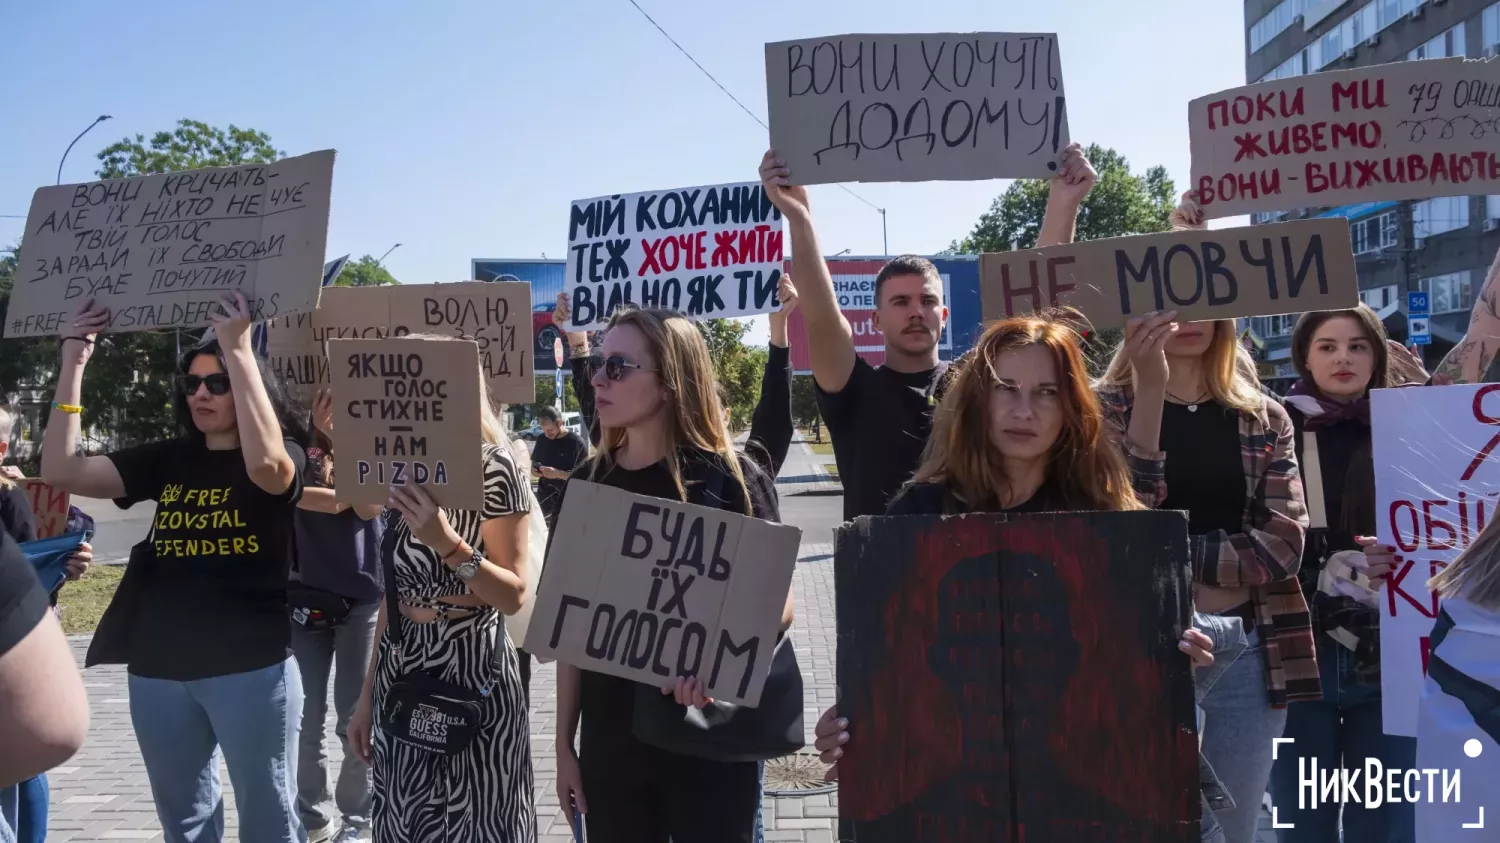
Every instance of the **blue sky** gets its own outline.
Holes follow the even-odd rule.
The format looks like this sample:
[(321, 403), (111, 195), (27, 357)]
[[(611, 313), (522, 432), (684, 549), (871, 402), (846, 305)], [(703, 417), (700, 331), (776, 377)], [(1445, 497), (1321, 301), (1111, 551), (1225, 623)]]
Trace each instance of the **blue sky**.
[[(67, 142), (101, 112), (114, 115), (77, 144), (63, 171), (64, 183), (92, 179), (98, 150), (124, 135), (169, 129), (181, 117), (264, 130), (287, 152), (338, 149), (328, 255), (380, 253), (401, 241), (386, 265), (406, 283), (463, 280), (472, 257), (564, 257), (569, 200), (605, 194), (753, 179), (768, 136), (624, 0), (361, 2), (350, 0), (263, 0), (252, 5), (154, 0), (128, 8), (95, 0), (65, 3), (12, 3), (0, 15), (0, 98), (9, 119), (0, 143), (0, 215), (25, 215), (34, 188), (52, 182)], [(1187, 101), (1244, 82), (1242, 4), (1228, 0), (1070, 0), (1039, 4), (1000, 0), (762, 0), (756, 3), (637, 1), (750, 109), (765, 117), (764, 42), (854, 32), (1020, 31), (1059, 33), (1072, 138), (1120, 149), (1138, 170), (1162, 163), (1185, 190), (1188, 170)], [(852, 189), (888, 211), (890, 251), (929, 253), (966, 234), (1006, 181), (853, 185)], [(826, 251), (882, 252), (880, 214), (834, 186), (812, 187), (812, 201)], [(0, 243), (15, 242), (24, 221), (0, 216)]]

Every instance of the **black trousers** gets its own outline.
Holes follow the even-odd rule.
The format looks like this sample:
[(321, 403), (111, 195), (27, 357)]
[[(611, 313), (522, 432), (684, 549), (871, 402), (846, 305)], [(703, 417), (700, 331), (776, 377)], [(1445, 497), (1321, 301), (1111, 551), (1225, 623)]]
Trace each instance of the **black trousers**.
[(588, 813), (584, 816), (590, 843), (753, 843), (761, 803), (759, 764), (755, 762), (718, 762), (667, 752), (641, 743), (629, 735), (612, 735), (603, 741), (585, 731), (580, 746), (580, 764)]

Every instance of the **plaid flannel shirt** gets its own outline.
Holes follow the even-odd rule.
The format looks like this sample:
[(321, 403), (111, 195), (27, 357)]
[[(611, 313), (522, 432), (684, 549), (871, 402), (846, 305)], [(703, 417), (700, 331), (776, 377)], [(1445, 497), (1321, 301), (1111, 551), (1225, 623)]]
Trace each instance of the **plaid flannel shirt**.
[[(1230, 534), (1220, 530), (1189, 537), (1194, 580), (1208, 586), (1249, 589), (1262, 637), (1271, 705), (1279, 709), (1294, 701), (1320, 699), (1322, 695), (1309, 608), (1297, 578), (1308, 520), (1296, 457), (1293, 425), (1284, 407), (1267, 399), (1262, 415), (1240, 414), (1239, 433), (1246, 484), (1244, 532)], [(1140, 450), (1127, 440), (1134, 394), (1127, 388), (1100, 387), (1098, 394), (1106, 418), (1126, 452), (1138, 497), (1146, 506), (1157, 507), (1167, 496), (1164, 469), (1166, 453)]]

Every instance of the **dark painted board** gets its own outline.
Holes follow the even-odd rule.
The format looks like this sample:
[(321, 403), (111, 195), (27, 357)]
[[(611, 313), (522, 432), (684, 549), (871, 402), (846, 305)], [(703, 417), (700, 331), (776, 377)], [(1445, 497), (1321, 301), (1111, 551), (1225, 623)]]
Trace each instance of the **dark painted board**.
[(1191, 620), (1186, 518), (1175, 512), (1090, 513), (861, 518), (839, 530), (836, 549), (837, 667), (841, 715), (850, 719), (851, 741), (840, 764), (840, 839), (865, 843), (1197, 843), (1200, 807), (1192, 667), (1176, 644)]

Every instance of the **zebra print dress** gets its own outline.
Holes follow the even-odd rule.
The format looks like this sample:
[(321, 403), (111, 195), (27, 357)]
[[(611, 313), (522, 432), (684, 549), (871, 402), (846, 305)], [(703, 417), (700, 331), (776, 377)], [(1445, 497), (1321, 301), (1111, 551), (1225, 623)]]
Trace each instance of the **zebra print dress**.
[[(375, 685), (375, 709), (395, 679), (412, 670), (427, 670), (449, 682), (478, 689), (493, 675), (494, 647), (502, 647), (500, 674), (486, 698), (483, 723), (477, 738), (460, 754), (446, 758), (387, 739), (376, 724), (373, 730), (374, 760), (373, 836), (378, 843), (535, 843), (536, 830), (527, 710), (516, 651), (504, 632), (501, 615), (493, 610), (458, 619), (428, 623), (403, 622), (404, 643), (398, 650), (388, 633), (381, 638)], [(453, 528), (469, 545), (482, 550), (480, 525), (483, 520), (530, 510), (529, 485), (506, 448), (483, 446), (485, 500), (483, 512), (443, 510)], [(464, 583), (430, 549), (416, 541), (399, 516), (388, 528), (396, 531), (394, 557), (397, 587), (401, 597), (447, 597), (469, 593)]]

